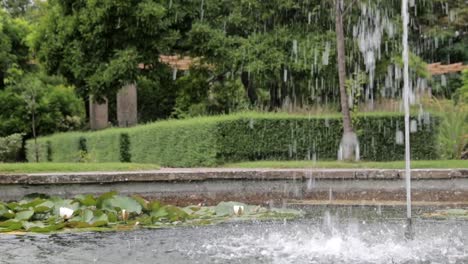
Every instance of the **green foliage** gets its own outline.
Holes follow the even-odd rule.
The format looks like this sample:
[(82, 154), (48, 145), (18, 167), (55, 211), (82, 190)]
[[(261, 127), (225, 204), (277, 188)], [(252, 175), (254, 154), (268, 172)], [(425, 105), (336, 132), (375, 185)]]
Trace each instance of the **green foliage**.
[(4, 8), (12, 17), (24, 16), (31, 7), (33, 3), (29, 0), (4, 0), (0, 2), (0, 6)]
[(163, 166), (184, 167), (207, 166), (212, 166), (216, 164), (216, 126), (217, 124), (216, 119), (211, 120), (209, 119), (200, 118), (183, 121), (165, 121), (136, 127), (128, 130), (131, 144), (130, 153), (131, 151), (132, 162), (139, 161), (143, 163), (156, 163)]
[[(129, 136), (131, 161), (141, 163), (156, 163), (164, 166), (179, 167), (213, 166), (220, 163), (244, 160), (263, 160), (274, 159), (287, 160), (336, 159), (341, 136), (341, 116), (315, 117), (298, 115), (245, 113), (233, 115), (219, 116), (172, 121), (165, 121), (124, 129), (112, 129), (90, 133), (67, 133), (39, 139), (42, 144), (48, 140), (52, 142), (53, 154), (53, 161), (75, 161), (69, 153), (75, 153), (78, 149), (78, 138), (82, 136), (87, 138), (89, 155), (94, 162), (122, 161), (122, 133)], [(404, 159), (404, 146), (396, 143), (396, 132), (404, 129), (403, 116), (399, 114), (358, 115), (357, 129), (361, 148), (361, 158), (365, 160), (381, 161), (400, 160)], [(417, 122), (417, 131), (411, 134), (412, 150), (412, 158), (417, 160), (438, 158), (437, 134), (438, 118), (434, 117), (429, 118), (413, 117), (414, 122)], [(54, 144), (68, 147), (56, 149)], [(27, 142), (28, 146), (32, 144), (32, 140)], [(28, 151), (29, 161), (32, 154)]]
[(22, 73), (9, 81), (8, 87), (4, 90), (0, 90), (0, 136), (10, 133), (24, 133), (29, 137), (32, 133), (32, 115), (34, 112), (35, 118), (35, 122), (36, 134), (41, 135), (50, 134), (55, 132), (75, 130), (81, 127), (84, 119), (84, 102), (76, 96), (74, 88), (60, 84), (61, 81), (41, 74), (24, 74)]
[(177, 80), (178, 93), (172, 116), (179, 118), (193, 117), (197, 116), (217, 114), (226, 114), (245, 109), (248, 105), (248, 101), (242, 84), (239, 79), (229, 80), (224, 80), (225, 76), (211, 76), (211, 74), (206, 68), (192, 68), (190, 72)]
[(88, 151), (90, 158), (91, 162), (120, 162), (120, 131), (115, 129), (111, 129), (102, 133), (86, 133), (85, 136), (87, 139), (88, 147)]
[(30, 30), (29, 26), (23, 19), (13, 19), (2, 9), (0, 9), (0, 89), (5, 88), (5, 81), (8, 77), (7, 73), (11, 68), (26, 67), (29, 57), (29, 48), (26, 44), (25, 40)]
[(230, 221), (248, 220), (277, 219), (281, 220), (302, 217), (302, 212), (289, 209), (269, 209), (258, 206), (252, 206), (241, 203), (233, 202), (220, 203), (217, 207), (197, 206), (180, 207), (169, 205), (163, 205), (158, 201), (147, 201), (138, 196), (131, 197), (121, 196), (114, 192), (109, 192), (96, 197), (92, 195), (79, 195), (71, 199), (64, 199), (57, 197), (49, 197), (45, 195), (36, 195), (32, 197), (25, 197), (22, 201), (6, 203), (0, 201), (0, 233), (17, 231), (43, 233), (72, 230), (106, 231), (111, 230), (121, 231), (142, 228), (159, 228), (179, 226), (193, 226), (220, 223)]
[(123, 162), (131, 162), (130, 145), (130, 139), (128, 134), (126, 133), (122, 133), (120, 136), (120, 161)]
[(468, 70), (464, 70), (462, 74), (463, 84), (456, 92), (455, 98), (457, 103), (459, 104), (463, 104), (468, 105)]
[(79, 150), (84, 152), (88, 152), (86, 141), (87, 141), (85, 137), (80, 137), (79, 140)]
[(178, 87), (171, 77), (173, 75), (167, 67), (158, 67), (155, 71), (150, 73), (146, 76), (139, 76), (137, 81), (138, 93), (138, 120), (142, 123), (146, 123), (166, 118), (171, 115), (174, 108), (176, 98), (178, 91)]
[(146, 72), (138, 70), (138, 64), (147, 65), (149, 69), (156, 70), (160, 64), (158, 59), (161, 52), (169, 52), (187, 26), (187, 18), (197, 4), (186, 1), (174, 1), (169, 9), (166, 1), (145, 1), (137, 0), (97, 1), (86, 0), (76, 4), (66, 1), (49, 1), (46, 15), (41, 20), (34, 38), (34, 48), (37, 52), (39, 58), (49, 73), (58, 73), (62, 74), (77, 87), (82, 95), (86, 95), (90, 92), (97, 97), (114, 95), (118, 88), (129, 82), (135, 82), (139, 77), (144, 76)]
[[(452, 62), (468, 62), (467, 35), (467, 29), (466, 24), (468, 20), (468, 8), (465, 0), (431, 0), (419, 5), (412, 11), (411, 16), (415, 18), (414, 22), (420, 30), (415, 37), (420, 38), (421, 34), (435, 41), (431, 45), (429, 49), (425, 49), (421, 54), (423, 58), (436, 62), (443, 62), (444, 64)], [(420, 41), (418, 38), (416, 41)]]
[(442, 158), (449, 159), (460, 159), (464, 150), (468, 144), (468, 105), (466, 105), (462, 102), (457, 105), (452, 104), (444, 105), (437, 101), (435, 102), (439, 108), (439, 114), (441, 117), (438, 136), (438, 150)]
[[(405, 161), (393, 161), (375, 162), (361, 161), (357, 162), (335, 161), (320, 160), (316, 161), (303, 160), (293, 161), (286, 161), (268, 160), (266, 161), (255, 161), (224, 164), (223, 167), (232, 168), (273, 168), (280, 169), (291, 168), (295, 169), (300, 168), (310, 168), (333, 169), (403, 169), (405, 166)], [(411, 168), (416, 169), (439, 169), (462, 168), (468, 168), (468, 161), (462, 160), (411, 160)]]
[(0, 137), (0, 162), (11, 162), (16, 161), (17, 158), (22, 147), (23, 139), (23, 135), (21, 134), (13, 134), (6, 137)]
[[(321, 160), (336, 159), (342, 132), (342, 126), (340, 117), (320, 118), (296, 117), (283, 117), (267, 116), (255, 118), (241, 118), (227, 122), (221, 122), (218, 126), (218, 133), (223, 137), (219, 142), (219, 147), (218, 157), (226, 161), (271, 159), (298, 160), (304, 160), (316, 158)], [(404, 146), (396, 143), (395, 136), (397, 131), (403, 129), (403, 117), (397, 113), (380, 115), (361, 115), (356, 117), (358, 136), (361, 148), (361, 160), (378, 161), (400, 160), (404, 158)], [(434, 159), (438, 157), (435, 139), (436, 135), (435, 123), (424, 124), (421, 119), (417, 132), (411, 135), (413, 159)]]
[(455, 219), (458, 220), (468, 220), (468, 210), (464, 209), (444, 209), (442, 210), (436, 210), (432, 212), (425, 213), (421, 216), (424, 218), (434, 219), (441, 220)]
[(51, 143), (50, 141), (46, 141), (46, 158), (48, 162), (51, 162), (52, 160), (52, 148)]

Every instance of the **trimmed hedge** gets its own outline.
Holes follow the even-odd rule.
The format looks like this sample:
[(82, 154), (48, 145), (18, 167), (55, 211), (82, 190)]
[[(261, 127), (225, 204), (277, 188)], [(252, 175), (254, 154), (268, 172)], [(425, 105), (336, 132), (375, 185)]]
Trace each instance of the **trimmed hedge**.
[[(130, 128), (118, 129), (109, 129), (97, 132), (75, 133), (64, 133), (38, 139), (41, 161), (67, 162), (80, 161), (80, 153), (84, 150), (82, 145), (85, 141), (87, 160), (93, 162), (124, 162), (155, 163), (163, 166), (178, 167), (212, 166), (226, 162), (271, 159), (288, 160), (321, 159), (336, 159), (342, 132), (341, 116), (315, 117), (300, 115), (245, 113), (233, 115), (206, 117), (181, 120), (162, 121)], [(396, 143), (396, 132), (404, 128), (404, 117), (399, 114), (376, 114), (358, 115), (354, 120), (360, 143), (361, 159), (372, 161), (404, 160), (404, 146)], [(419, 160), (437, 159), (437, 133), (438, 119), (433, 117), (428, 121), (415, 119), (418, 123), (418, 131), (411, 134), (412, 159)], [(27, 147), (28, 160), (33, 161), (32, 142), (28, 140)], [(52, 155), (47, 155), (46, 143), (50, 145)]]

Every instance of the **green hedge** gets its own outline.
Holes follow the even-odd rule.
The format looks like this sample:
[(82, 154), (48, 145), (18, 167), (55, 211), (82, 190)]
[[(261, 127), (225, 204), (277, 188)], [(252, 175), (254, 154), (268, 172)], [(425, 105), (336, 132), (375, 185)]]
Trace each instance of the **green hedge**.
[[(233, 115), (197, 118), (182, 120), (163, 121), (131, 128), (119, 129), (109, 129), (97, 132), (59, 134), (39, 139), (41, 161), (67, 162), (80, 161), (103, 162), (124, 162), (155, 163), (163, 166), (178, 167), (211, 166), (226, 162), (247, 160), (277, 159), (284, 160), (325, 159), (336, 159), (342, 131), (341, 116), (313, 117), (300, 115), (244, 113)], [(404, 128), (402, 114), (362, 114), (353, 118), (360, 142), (361, 159), (372, 161), (404, 160), (404, 146), (396, 144), (396, 131)], [(418, 123), (418, 131), (411, 134), (412, 159), (437, 159), (437, 118), (432, 117), (430, 122), (415, 119)], [(32, 141), (27, 141), (28, 159), (33, 162)], [(86, 154), (80, 146), (80, 139), (86, 143)], [(50, 145), (51, 154), (47, 155), (46, 143)]]

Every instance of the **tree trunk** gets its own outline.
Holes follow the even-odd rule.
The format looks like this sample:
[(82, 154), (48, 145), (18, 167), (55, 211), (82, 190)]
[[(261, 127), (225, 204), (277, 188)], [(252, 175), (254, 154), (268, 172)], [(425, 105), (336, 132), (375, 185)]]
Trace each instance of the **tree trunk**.
[(275, 81), (270, 83), (270, 111), (276, 110), (277, 108), (281, 106), (279, 95), (279, 87), (278, 82)]
[(35, 110), (35, 98), (33, 98), (32, 113), (32, 131), (34, 140), (35, 158), (36, 163), (40, 162), (39, 161), (39, 151), (37, 143), (36, 125)]
[(359, 145), (357, 136), (354, 132), (352, 125), (350, 112), (348, 102), (348, 97), (345, 85), (346, 80), (345, 42), (343, 24), (343, 1), (339, 0), (335, 0), (336, 12), (336, 21), (335, 25), (336, 29), (337, 53), (337, 57), (339, 80), (340, 97), (341, 109), (343, 117), (343, 134), (338, 152), (338, 160), (360, 160)]
[(341, 0), (335, 0), (336, 10), (336, 20), (335, 24), (336, 30), (337, 52), (338, 73), (339, 77), (340, 100), (342, 113), (343, 117), (343, 133), (352, 133), (353, 129), (351, 119), (348, 102), (348, 97), (345, 86), (346, 78), (345, 52), (345, 40), (344, 36), (342, 7), (340, 4)]
[(4, 77), (4, 73), (1, 69), (0, 72), (0, 90), (3, 90), (5, 87)]
[(242, 72), (241, 76), (241, 80), (247, 92), (247, 94), (251, 104), (254, 105), (257, 103), (257, 95), (254, 88), (252, 81), (250, 80), (249, 73), (247, 72)]

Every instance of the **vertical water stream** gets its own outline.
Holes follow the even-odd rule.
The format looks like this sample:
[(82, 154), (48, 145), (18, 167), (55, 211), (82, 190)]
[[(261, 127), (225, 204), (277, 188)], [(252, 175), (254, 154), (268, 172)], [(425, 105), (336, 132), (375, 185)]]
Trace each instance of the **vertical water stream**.
[(405, 169), (406, 191), (407, 213), (407, 223), (406, 238), (412, 238), (413, 234), (412, 226), (411, 203), (411, 172), (410, 149), (410, 97), (409, 74), (409, 62), (408, 39), (408, 27), (409, 21), (408, 4), (408, 0), (402, 0), (402, 12), (403, 36), (402, 40), (403, 44), (403, 54), (402, 54), (404, 65), (403, 73), (404, 81), (403, 95), (405, 116)]

